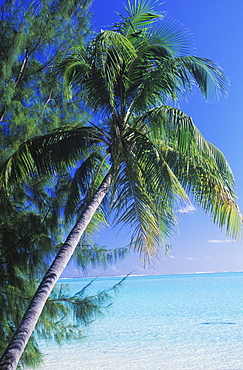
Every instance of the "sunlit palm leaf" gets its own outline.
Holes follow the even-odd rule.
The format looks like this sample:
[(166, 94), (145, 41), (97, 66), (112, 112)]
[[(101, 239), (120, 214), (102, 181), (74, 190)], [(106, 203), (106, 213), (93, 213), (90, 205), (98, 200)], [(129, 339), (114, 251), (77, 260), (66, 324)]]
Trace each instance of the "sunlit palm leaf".
[(152, 253), (156, 254), (159, 247), (165, 244), (175, 226), (175, 219), (173, 211), (173, 207), (178, 197), (188, 198), (185, 193), (179, 182), (162, 157), (158, 155), (158, 151), (148, 137), (133, 129), (129, 129), (123, 138), (122, 148), (119, 153), (120, 168), (115, 177), (112, 208), (116, 209), (117, 213), (117, 223), (127, 223), (133, 230), (133, 244), (135, 249), (141, 252)]
[[(191, 158), (180, 158), (178, 162), (178, 168), (174, 166), (173, 169), (175, 173), (191, 194), (194, 199), (202, 208), (205, 212), (210, 214), (214, 222), (221, 228), (225, 227), (227, 232), (232, 238), (239, 237), (241, 233), (242, 216), (236, 203), (235, 199), (235, 195), (232, 189), (232, 175), (230, 172), (228, 177), (226, 172), (222, 172), (209, 158), (208, 162), (204, 155), (203, 157), (199, 155)], [(188, 171), (182, 171), (183, 167), (183, 162)]]
[[(200, 133), (193, 124), (191, 118), (186, 116), (180, 111), (173, 109), (160, 108), (161, 116), (157, 115), (157, 125), (152, 128), (150, 135), (152, 140), (157, 146), (159, 151), (159, 155), (162, 155), (168, 165), (185, 189), (206, 212), (212, 215), (214, 222), (221, 227), (226, 227), (227, 232), (233, 237), (236, 237), (239, 232), (242, 221), (242, 216), (235, 201), (235, 195), (232, 189), (234, 185), (234, 180), (231, 169), (222, 153), (214, 146), (203, 138)], [(153, 124), (153, 113), (150, 117), (150, 123)], [(169, 114), (167, 118), (164, 115), (165, 111)], [(167, 133), (169, 128), (171, 135)]]

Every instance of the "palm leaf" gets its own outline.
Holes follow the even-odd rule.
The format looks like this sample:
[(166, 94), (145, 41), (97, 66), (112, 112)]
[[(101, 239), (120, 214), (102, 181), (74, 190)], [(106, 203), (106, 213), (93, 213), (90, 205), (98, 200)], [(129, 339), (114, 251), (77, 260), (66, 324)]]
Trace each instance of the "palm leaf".
[(147, 50), (156, 50), (156, 48), (163, 49), (162, 55), (166, 55), (172, 57), (181, 56), (188, 53), (190, 49), (189, 34), (187, 30), (181, 28), (177, 21), (170, 19), (159, 19), (161, 20), (154, 25), (144, 29), (137, 39), (135, 43), (140, 55)]
[(91, 190), (90, 188), (94, 177), (97, 177), (97, 172), (102, 162), (103, 164), (102, 158), (102, 154), (97, 151), (95, 151), (89, 155), (80, 163), (78, 163), (77, 167), (73, 175), (70, 180), (70, 185), (67, 191), (67, 200), (65, 208), (65, 218), (67, 222), (72, 216), (73, 218), (73, 214), (77, 214), (80, 205), (84, 202), (87, 195)]
[[(229, 81), (228, 79), (220, 67), (215, 63), (208, 59), (194, 56), (188, 56), (184, 57), (175, 59), (178, 67), (182, 74), (182, 80), (185, 80), (185, 76), (184, 70), (188, 71), (191, 75), (199, 88), (204, 97), (208, 100), (219, 99), (220, 95), (226, 95), (228, 91), (229, 85)], [(186, 80), (189, 80), (187, 75)]]
[[(214, 146), (203, 138), (203, 137), (193, 124), (192, 120), (180, 111), (176, 109), (162, 107), (150, 112), (151, 113), (149, 122), (154, 126), (149, 135), (163, 157), (173, 173), (184, 188), (203, 209), (207, 213), (211, 214), (215, 223), (221, 227), (225, 227), (228, 234), (233, 237), (239, 236), (242, 222), (242, 216), (236, 203), (233, 188), (235, 183), (230, 167), (222, 153)], [(163, 114), (159, 116), (159, 111), (165, 113), (167, 110), (169, 120), (163, 118)], [(157, 111), (157, 121), (153, 115)], [(165, 133), (169, 131), (169, 136)]]
[(113, 183), (113, 189), (112, 204), (112, 208), (116, 210), (117, 223), (123, 223), (128, 224), (133, 231), (133, 246), (135, 250), (152, 255), (157, 253), (160, 246), (165, 244), (175, 226), (175, 219), (173, 211), (173, 206), (178, 196), (187, 199), (184, 191), (174, 175), (162, 157), (158, 156), (153, 143), (144, 135), (137, 131), (132, 130), (128, 130), (123, 139), (123, 148), (120, 154), (120, 161), (121, 165)]
[(61, 66), (64, 70), (64, 76), (66, 89), (69, 94), (71, 85), (75, 84), (80, 94), (84, 98), (87, 105), (98, 111), (110, 112), (114, 110), (115, 100), (114, 92), (118, 83), (120, 76), (124, 71), (124, 69), (136, 55), (136, 50), (129, 40), (119, 33), (112, 31), (104, 31), (99, 33), (86, 49), (86, 54), (78, 48), (73, 53), (69, 58), (62, 62)]
[(87, 153), (92, 146), (97, 146), (98, 138), (96, 129), (88, 127), (76, 127), (69, 129), (67, 128), (64, 130), (59, 129), (49, 134), (43, 135), (29, 140), (20, 146), (18, 150), (0, 167), (0, 180), (3, 186), (7, 188), (10, 185), (24, 180), (24, 178), (28, 176), (43, 175), (56, 175), (59, 170), (73, 166), (76, 161), (84, 159)]
[(109, 265), (114, 264), (123, 259), (127, 256), (130, 251), (129, 247), (114, 248), (113, 250), (108, 249), (105, 247), (101, 247), (96, 244), (94, 245), (86, 245), (81, 242), (80, 246), (76, 249), (75, 254), (76, 259), (80, 267), (86, 272), (89, 265), (93, 268), (98, 268), (96, 267), (101, 266), (105, 268)]
[[(109, 171), (110, 167), (106, 162), (106, 156), (102, 156), (102, 154), (97, 151), (89, 156), (80, 164), (75, 172), (73, 177), (70, 182), (70, 186), (68, 190), (68, 195), (64, 213), (66, 222), (71, 221), (84, 211), (97, 188), (99, 187), (107, 172)], [(101, 205), (94, 215), (86, 229), (84, 234), (85, 240), (89, 239), (89, 244), (92, 237), (99, 229), (107, 224), (107, 213), (105, 208)]]
[(120, 22), (119, 27), (120, 31), (128, 38), (137, 37), (137, 31), (139, 36), (139, 31), (141, 27), (145, 27), (152, 24), (156, 20), (163, 16), (154, 10), (154, 6), (158, 1), (140, 0), (141, 1), (135, 0), (132, 2), (128, 0), (127, 6), (125, 6), (126, 12), (127, 10), (128, 15), (123, 22)]

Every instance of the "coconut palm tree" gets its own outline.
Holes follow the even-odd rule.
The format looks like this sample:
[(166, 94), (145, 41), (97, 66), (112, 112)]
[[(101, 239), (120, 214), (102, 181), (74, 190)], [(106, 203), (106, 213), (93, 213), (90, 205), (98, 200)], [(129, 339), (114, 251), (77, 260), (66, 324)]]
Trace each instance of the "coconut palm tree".
[(126, 224), (132, 231), (130, 247), (145, 257), (157, 256), (161, 248), (167, 245), (176, 224), (175, 208), (179, 199), (186, 201), (192, 199), (211, 215), (215, 223), (222, 227), (234, 238), (239, 234), (242, 218), (234, 198), (234, 179), (228, 163), (221, 152), (204, 138), (193, 123), (191, 118), (168, 104), (191, 92), (195, 83), (207, 99), (226, 90), (227, 80), (222, 71), (210, 60), (188, 54), (186, 40), (182, 32), (175, 29), (175, 25), (166, 23), (161, 15), (154, 11), (152, 3), (147, 0), (136, 1), (127, 5), (128, 16), (110, 30), (101, 31), (86, 47), (77, 47), (58, 67), (63, 72), (65, 88), (70, 99), (72, 91), (82, 97), (87, 106), (94, 114), (94, 121), (84, 126), (67, 127), (30, 140), (22, 145), (1, 168), (1, 183), (7, 188), (16, 181), (22, 181), (26, 175), (36, 176), (56, 174), (69, 166), (77, 166), (72, 178), (66, 214), (70, 216), (70, 208), (80, 216), (44, 278), (31, 302), (21, 323), (0, 361), (1, 369), (14, 369), (32, 332), (51, 290), (70, 258), (85, 230), (101, 206), (104, 213), (107, 208), (103, 202), (105, 198), (118, 224)]

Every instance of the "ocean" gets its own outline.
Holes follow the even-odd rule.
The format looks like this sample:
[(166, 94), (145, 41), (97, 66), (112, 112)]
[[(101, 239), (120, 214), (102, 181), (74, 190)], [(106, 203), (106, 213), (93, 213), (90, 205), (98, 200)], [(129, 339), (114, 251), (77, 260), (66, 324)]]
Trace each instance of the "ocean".
[[(129, 276), (124, 282), (112, 305), (105, 315), (96, 320), (88, 329), (85, 340), (68, 343), (60, 347), (53, 344), (43, 344), (41, 348), (45, 355), (45, 363), (39, 370), (97, 370), (101, 369), (116, 370), (131, 370), (135, 369), (144, 370), (180, 370), (184, 369), (197, 370), (203, 369), (212, 370), (243, 370), (243, 272), (235, 273), (214, 273), (156, 276)], [(93, 289), (101, 290), (115, 284), (120, 278), (98, 278), (93, 285)], [(65, 283), (69, 283), (75, 293), (92, 279), (65, 279)]]

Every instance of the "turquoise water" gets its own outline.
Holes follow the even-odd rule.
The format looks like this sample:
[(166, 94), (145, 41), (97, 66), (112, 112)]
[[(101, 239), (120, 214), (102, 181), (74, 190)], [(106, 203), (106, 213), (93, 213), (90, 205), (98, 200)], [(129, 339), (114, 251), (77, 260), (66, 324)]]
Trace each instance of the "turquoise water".
[[(145, 369), (152, 370), (160, 369), (173, 370), (191, 369), (243, 370), (243, 273), (216, 273), (214, 274), (203, 274), (139, 277), (128, 277), (106, 316), (100, 318), (89, 327), (87, 338), (81, 342), (69, 343), (59, 348), (53, 345), (43, 346), (43, 350), (46, 356), (44, 365), (41, 370), (57, 370), (72, 369), (96, 370), (100, 369), (119, 370)], [(112, 285), (117, 282), (119, 278), (100, 278), (95, 283), (94, 288), (102, 289)], [(90, 279), (69, 279), (64, 281), (69, 283), (76, 292)]]

